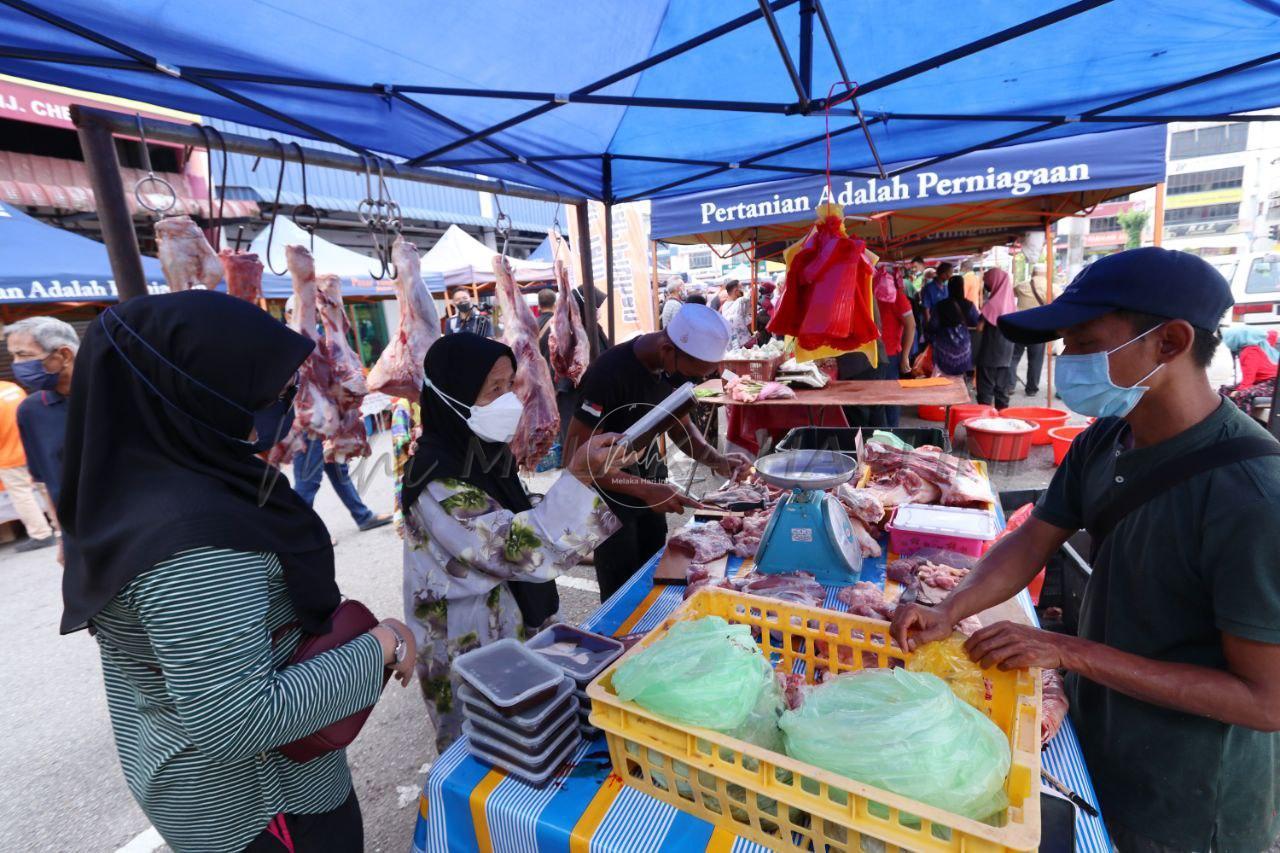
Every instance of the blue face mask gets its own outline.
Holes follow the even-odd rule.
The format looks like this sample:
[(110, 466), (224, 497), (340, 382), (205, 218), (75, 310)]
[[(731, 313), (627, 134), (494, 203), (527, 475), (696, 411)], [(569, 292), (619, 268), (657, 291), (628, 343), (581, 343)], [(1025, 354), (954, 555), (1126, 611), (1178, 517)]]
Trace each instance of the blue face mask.
[(55, 390), (61, 374), (57, 372), (52, 373), (45, 370), (42, 359), (32, 359), (23, 361), (16, 361), (12, 363), (12, 369), (14, 376), (23, 386), (32, 391)]
[(1058, 356), (1054, 369), (1054, 376), (1060, 396), (1067, 407), (1080, 414), (1095, 417), (1123, 417), (1133, 410), (1148, 387), (1141, 385), (1164, 365), (1160, 363), (1131, 387), (1117, 386), (1112, 382), (1109, 371), (1109, 355), (1140, 339), (1155, 329), (1151, 329), (1110, 350), (1094, 353)]
[[(146, 386), (167, 405), (181, 413), (194, 422), (255, 454), (263, 452), (274, 446), (286, 436), (294, 420), (293, 402), (298, 389), (297, 379), (274, 401), (263, 409), (251, 412), (188, 374), (159, 353), (110, 309), (100, 316), (100, 321), (113, 347), (125, 363)], [(125, 354), (107, 328), (105, 319), (108, 314), (124, 329), (136, 339), (160, 361), (194, 385), (201, 388), (234, 408), (252, 417), (254, 426), (254, 439), (250, 440), (230, 435), (186, 411), (166, 397)]]

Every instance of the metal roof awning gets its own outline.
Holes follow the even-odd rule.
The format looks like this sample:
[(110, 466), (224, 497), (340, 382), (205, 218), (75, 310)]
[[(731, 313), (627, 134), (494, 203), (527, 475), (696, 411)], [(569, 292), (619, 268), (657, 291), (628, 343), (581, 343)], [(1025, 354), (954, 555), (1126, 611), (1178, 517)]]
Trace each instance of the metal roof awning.
[[(97, 209), (85, 162), (23, 153), (0, 151), (0, 201), (16, 206), (68, 212), (93, 212)], [(174, 189), (176, 197), (169, 213), (209, 217), (207, 198), (202, 194), (193, 193), (185, 176), (172, 173), (156, 173)], [(142, 170), (129, 168), (120, 168), (130, 212), (135, 216), (148, 214), (132, 190), (147, 176)], [(227, 199), (222, 206), (223, 218), (251, 217), (258, 213), (256, 201)], [(165, 193), (147, 192), (147, 185), (143, 183), (141, 196), (152, 206), (164, 206), (171, 198)], [(215, 215), (219, 202), (215, 199)]]

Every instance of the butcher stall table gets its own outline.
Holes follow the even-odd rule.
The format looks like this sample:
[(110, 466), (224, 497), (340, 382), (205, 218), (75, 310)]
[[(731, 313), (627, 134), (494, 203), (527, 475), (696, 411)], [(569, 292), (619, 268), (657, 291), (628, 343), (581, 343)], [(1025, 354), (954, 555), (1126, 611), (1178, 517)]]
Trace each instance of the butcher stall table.
[(804, 426), (849, 427), (842, 406), (944, 406), (949, 411), (950, 406), (971, 402), (969, 392), (961, 377), (939, 377), (923, 379), (897, 380), (832, 380), (822, 389), (795, 387), (795, 398), (770, 399), (746, 403), (739, 402), (724, 394), (722, 379), (710, 379), (697, 387), (700, 393), (715, 392), (715, 396), (699, 396), (699, 403), (726, 406), (728, 438), (735, 444), (755, 454), (764, 451), (761, 436), (763, 430), (774, 443), (792, 428)]
[[(433, 765), (421, 794), (413, 845), (414, 853), (459, 853), (463, 851), (607, 853), (647, 853), (651, 851), (733, 851), (737, 853), (768, 853), (765, 848), (697, 818), (624, 784), (612, 771), (604, 735), (585, 741), (546, 788), (534, 788), (468, 755), (465, 737), (452, 745)], [(652, 579), (661, 551), (619, 591), (582, 623), (582, 627), (615, 637), (653, 629), (681, 602), (685, 586), (654, 585)], [(1097, 800), (1069, 718), (1041, 755), (1044, 768), (1096, 807)], [(1085, 853), (1108, 853), (1112, 847), (1102, 820), (1077, 809), (1075, 821), (1076, 850)], [(884, 585), (885, 557), (864, 560), (863, 579)], [(1020, 609), (1020, 616), (1032, 624), (1037, 619), (1026, 591), (1001, 607), (1008, 610)], [(730, 556), (728, 575), (746, 570), (743, 559)], [(823, 606), (844, 611), (832, 587)]]

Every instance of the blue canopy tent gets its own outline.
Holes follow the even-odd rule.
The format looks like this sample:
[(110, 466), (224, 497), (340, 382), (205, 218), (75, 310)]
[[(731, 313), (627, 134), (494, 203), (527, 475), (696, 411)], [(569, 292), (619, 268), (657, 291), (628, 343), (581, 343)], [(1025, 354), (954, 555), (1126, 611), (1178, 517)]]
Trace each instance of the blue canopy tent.
[(769, 245), (792, 240), (812, 223), (819, 205), (833, 199), (844, 208), (849, 232), (866, 240), (881, 257), (940, 256), (985, 249), (1110, 198), (1147, 188), (1166, 179), (1164, 127), (1151, 126), (981, 150), (903, 175), (910, 163), (890, 165), (891, 178), (833, 178), (830, 187), (823, 176), (804, 177), (654, 199), (651, 208), (651, 231), (653, 240), (674, 243), (738, 244), (760, 248), (759, 256), (769, 256)]
[[(44, 223), (0, 201), (0, 304), (39, 303), (107, 303), (117, 301), (118, 297), (106, 247), (93, 239)], [(166, 293), (168, 289), (159, 260), (143, 255), (142, 263), (148, 289), (152, 293)], [(264, 296), (271, 299), (285, 299), (293, 291), (288, 277), (265, 274), (263, 281)], [(371, 296), (373, 286), (353, 287), (344, 282), (344, 296)]]
[[(911, 163), (897, 170), (927, 167), (973, 150), (1172, 120), (1272, 120), (1237, 113), (1275, 106), (1280, 85), (1280, 3), (1275, 0), (974, 0), (950, 15), (928, 0), (715, 0), (634, 3), (627, 0), (568, 0), (555, 6), (512, 0), (441, 0), (425, 15), (420, 4), (399, 0), (375, 4), (320, 0), (301, 5), (222, 0), (216, 28), (188, 5), (164, 0), (0, 0), (0, 72), (121, 96), (332, 142), (360, 153), (380, 152), (404, 158), (408, 165), (461, 169), (577, 197), (623, 201), (823, 172), (826, 108), (830, 106), (831, 166), (841, 176), (881, 175), (884, 163)], [(427, 61), (419, 49), (396, 50), (393, 45), (440, 46)], [(856, 99), (840, 100), (850, 92), (839, 81), (856, 82)]]

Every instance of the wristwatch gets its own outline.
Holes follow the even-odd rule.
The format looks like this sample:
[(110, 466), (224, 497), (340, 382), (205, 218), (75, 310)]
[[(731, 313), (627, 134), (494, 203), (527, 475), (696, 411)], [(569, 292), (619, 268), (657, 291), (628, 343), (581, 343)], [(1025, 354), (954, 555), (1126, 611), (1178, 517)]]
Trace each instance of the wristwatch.
[(380, 623), (382, 627), (386, 627), (392, 632), (396, 639), (394, 650), (394, 661), (387, 666), (397, 666), (403, 662), (407, 649), (407, 643), (398, 630), (392, 624), (385, 623)]

